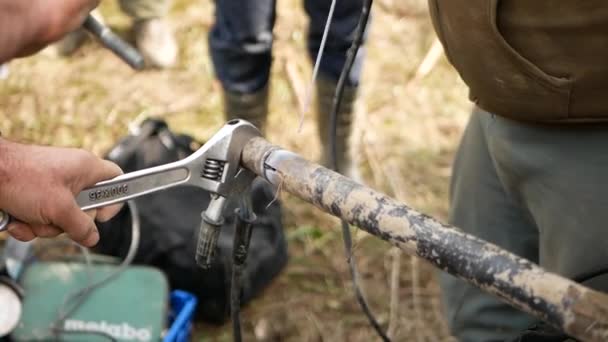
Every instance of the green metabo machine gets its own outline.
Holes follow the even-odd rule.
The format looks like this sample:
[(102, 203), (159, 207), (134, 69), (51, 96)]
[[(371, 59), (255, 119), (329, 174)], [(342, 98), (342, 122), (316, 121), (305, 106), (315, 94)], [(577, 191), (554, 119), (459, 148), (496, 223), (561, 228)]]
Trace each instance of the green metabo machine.
[[(116, 264), (100, 263), (93, 260), (86, 263), (81, 261), (57, 261), (51, 262), (31, 261), (31, 244), (10, 239), (5, 242), (2, 261), (2, 272), (0, 276), (0, 341), (161, 341), (168, 324), (167, 320), (169, 308), (169, 286), (163, 273), (155, 268), (141, 266), (131, 266), (125, 267)], [(93, 255), (88, 258), (96, 259)]]

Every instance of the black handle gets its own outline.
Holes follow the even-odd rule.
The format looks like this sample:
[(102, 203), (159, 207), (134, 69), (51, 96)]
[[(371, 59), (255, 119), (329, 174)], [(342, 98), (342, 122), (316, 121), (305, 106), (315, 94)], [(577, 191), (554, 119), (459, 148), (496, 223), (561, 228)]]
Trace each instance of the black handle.
[(233, 324), (233, 340), (236, 342), (242, 342), (240, 314), (240, 304), (242, 284), (242, 275), (244, 271), (252, 232), (252, 226), (256, 219), (256, 215), (251, 210), (251, 205), (247, 199), (241, 201), (241, 206), (235, 210), (235, 233), (233, 241), (233, 265), (231, 281), (230, 300), (231, 310), (231, 316)]
[(82, 26), (93, 35), (98, 38), (102, 45), (115, 53), (119, 57), (129, 65), (136, 70), (142, 70), (145, 66), (143, 57), (137, 49), (136, 49), (90, 15), (88, 15)]
[(195, 258), (198, 265), (204, 269), (208, 269), (211, 267), (215, 253), (218, 239), (223, 222), (223, 218), (216, 221), (211, 219), (203, 212), (201, 224), (199, 231), (198, 241)]
[(253, 212), (242, 208), (237, 208), (235, 212), (235, 234), (233, 242), (233, 263), (238, 266), (244, 265), (247, 257), (252, 230), (252, 226), (257, 217)]

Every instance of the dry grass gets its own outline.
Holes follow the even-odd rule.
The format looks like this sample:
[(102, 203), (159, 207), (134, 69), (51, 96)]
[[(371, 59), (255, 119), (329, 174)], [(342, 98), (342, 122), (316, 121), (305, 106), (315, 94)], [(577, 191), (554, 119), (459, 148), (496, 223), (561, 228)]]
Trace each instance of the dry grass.
[[(178, 67), (169, 71), (152, 71), (136, 74), (99, 46), (89, 43), (68, 61), (41, 56), (13, 62), (9, 79), (0, 82), (0, 127), (4, 136), (21, 141), (68, 146), (80, 146), (101, 154), (126, 132), (129, 123), (143, 117), (153, 115), (165, 117), (175, 129), (205, 140), (223, 124), (219, 86), (214, 80), (207, 52), (206, 34), (212, 21), (213, 2), (177, 0), (171, 15), (181, 46), (181, 61)], [(424, 0), (378, 0), (375, 6), (363, 81), (363, 112), (357, 121), (358, 158), (367, 183), (400, 199), (420, 210), (445, 220), (447, 210), (447, 192), (451, 161), (469, 109), (465, 88), (443, 58), (427, 77), (412, 81), (418, 65), (435, 39)], [(354, 300), (337, 222), (294, 198), (284, 194), (291, 260), (287, 269), (264, 295), (246, 308), (243, 317), (246, 340), (363, 341), (374, 340), (373, 333)], [(299, 0), (279, 1), (279, 17), (275, 32), (277, 38), (272, 88), (272, 101), (268, 139), (312, 159), (318, 156), (315, 122), (311, 113), (306, 117), (302, 131), (298, 134), (298, 100), (294, 93), (309, 80), (310, 67), (305, 48), (306, 19)], [(394, 335), (396, 340), (429, 341), (450, 340), (439, 313), (438, 290), (431, 267), (402, 255), (399, 277), (393, 284), (399, 299)], [(356, 254), (362, 278), (373, 308), (383, 325), (388, 327), (392, 260), (389, 245), (356, 232)], [(130, 20), (119, 13), (114, 2), (106, 0), (102, 11), (115, 29), (127, 34)], [(199, 326), (196, 335), (220, 341), (230, 340), (230, 328)]]

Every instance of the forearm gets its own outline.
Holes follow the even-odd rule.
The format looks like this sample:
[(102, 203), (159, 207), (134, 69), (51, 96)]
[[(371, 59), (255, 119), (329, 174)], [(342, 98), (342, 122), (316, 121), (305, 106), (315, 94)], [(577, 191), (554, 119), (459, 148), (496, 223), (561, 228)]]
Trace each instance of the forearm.
[[(23, 187), (28, 181), (28, 176), (32, 172), (26, 168), (31, 168), (31, 163), (27, 164), (30, 158), (27, 151), (28, 147), (33, 146), (19, 143), (0, 137), (0, 209), (5, 210), (14, 207), (24, 196), (19, 194)], [(34, 177), (40, 176), (35, 174)], [(43, 166), (38, 169), (40, 170)]]

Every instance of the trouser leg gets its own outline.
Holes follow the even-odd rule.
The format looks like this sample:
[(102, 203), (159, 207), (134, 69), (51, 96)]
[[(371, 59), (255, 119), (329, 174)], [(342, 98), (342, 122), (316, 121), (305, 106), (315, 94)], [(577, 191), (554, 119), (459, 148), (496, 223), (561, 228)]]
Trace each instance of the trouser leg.
[(209, 46), (212, 60), (216, 74), (224, 90), (224, 111), (226, 119), (242, 118), (251, 122), (264, 132), (268, 110), (268, 83), (272, 59), (271, 53), (273, 38), (272, 31), (275, 19), (275, 0), (244, 0), (240, 1), (224, 0), (216, 0), (216, 20), (209, 36)]
[[(353, 42), (357, 25), (363, 5), (363, 0), (342, 0), (337, 2), (330, 28), (322, 60), (320, 66), (320, 72), (327, 78), (336, 82), (338, 79), (345, 64), (347, 52)], [(306, 12), (310, 18), (310, 22), (308, 32), (308, 50), (311, 60), (315, 61), (319, 50), (328, 14), (330, 9), (331, 1), (319, 0), (305, 0), (304, 4)], [(347, 85), (356, 86), (359, 84), (365, 52), (365, 47), (362, 45), (356, 57), (355, 62), (347, 80)]]
[(217, 77), (226, 90), (236, 93), (251, 93), (259, 90), (267, 84), (269, 77), (272, 58), (271, 53), (273, 38), (272, 34), (275, 18), (275, 0), (216, 0), (216, 6), (215, 13), (216, 19), (209, 36), (209, 46), (213, 63)]
[[(608, 156), (604, 150), (608, 143), (608, 124), (558, 126), (522, 123), (499, 117), (477, 110), (471, 119), (456, 160), (452, 189), (453, 196), (451, 215), (452, 223), (475, 235), (490, 241), (540, 264), (545, 269), (576, 280), (601, 291), (608, 292), (608, 277), (604, 271), (608, 264), (608, 240), (604, 223), (608, 217), (606, 192), (608, 187), (603, 177), (608, 173)], [(441, 276), (448, 320), (455, 335), (464, 341), (503, 340), (507, 338), (490, 329), (504, 328), (506, 322), (516, 330), (512, 323), (523, 317), (515, 311), (504, 316), (496, 315), (497, 306), (486, 296), (446, 275)], [(486, 191), (493, 188), (501, 189), (508, 201), (497, 201), (501, 196)], [(532, 244), (535, 230), (538, 236), (538, 242)], [(491, 162), (493, 173), (487, 167)], [(501, 226), (507, 229), (496, 230)]]
[[(451, 186), (451, 194), (450, 223), (469, 233), (495, 244), (525, 258), (534, 261), (538, 261), (538, 232), (526, 209), (522, 207), (509, 191), (497, 170), (498, 166), (488, 150), (488, 138), (485, 132), (489, 123), (486, 119), (487, 114), (477, 111), (471, 116), (456, 157)], [(453, 334), (461, 341), (508, 341), (534, 322), (533, 318), (513, 308), (497, 298), (445, 273), (439, 275), (446, 318)]]
[[(545, 269), (579, 281), (585, 280), (598, 271), (608, 267), (608, 209), (608, 183), (605, 178), (608, 173), (608, 154), (605, 149), (608, 144), (608, 124), (558, 126), (526, 124), (495, 116), (487, 133), (492, 136), (488, 146), (497, 163), (501, 165), (504, 180), (529, 210), (540, 231), (539, 263)], [(599, 274), (586, 282), (589, 286), (608, 293), (608, 275)]]

